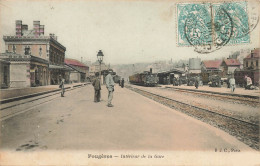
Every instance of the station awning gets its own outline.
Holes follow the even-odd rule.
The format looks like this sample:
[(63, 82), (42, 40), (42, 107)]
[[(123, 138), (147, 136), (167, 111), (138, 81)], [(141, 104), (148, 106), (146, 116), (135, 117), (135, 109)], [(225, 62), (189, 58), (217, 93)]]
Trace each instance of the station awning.
[(51, 65), (50, 63), (49, 68), (50, 69), (61, 69), (61, 70), (66, 68), (63, 66), (55, 65)]
[(166, 71), (158, 72), (158, 75), (168, 75), (172, 73), (175, 74), (182, 74), (186, 72), (176, 69), (172, 69), (168, 71)]

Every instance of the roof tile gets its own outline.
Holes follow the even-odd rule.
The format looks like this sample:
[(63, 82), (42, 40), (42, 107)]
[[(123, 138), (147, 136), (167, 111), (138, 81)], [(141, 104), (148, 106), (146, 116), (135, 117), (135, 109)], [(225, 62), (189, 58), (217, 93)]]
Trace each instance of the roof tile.
[(222, 62), (222, 60), (209, 60), (207, 61), (203, 61), (204, 64), (206, 68), (219, 68)]
[(70, 59), (66, 58), (65, 61), (66, 64), (69, 65), (77, 66), (82, 67), (87, 67), (87, 66), (79, 61), (74, 59)]
[(238, 59), (225, 59), (224, 62), (225, 62), (227, 66), (240, 66), (241, 64)]

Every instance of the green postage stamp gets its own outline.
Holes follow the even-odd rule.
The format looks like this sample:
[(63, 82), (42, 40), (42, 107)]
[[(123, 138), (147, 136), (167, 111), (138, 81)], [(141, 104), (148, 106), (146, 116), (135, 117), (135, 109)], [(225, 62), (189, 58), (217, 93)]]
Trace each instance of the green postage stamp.
[(238, 2), (233, 2), (211, 3), (181, 3), (177, 4), (177, 42), (178, 46), (188, 46), (203, 47), (207, 47), (200, 53), (205, 53), (210, 52), (218, 49), (225, 45), (230, 45), (246, 43), (250, 43), (250, 39), (249, 30), (250, 32), (247, 10), (247, 1), (240, 1)]

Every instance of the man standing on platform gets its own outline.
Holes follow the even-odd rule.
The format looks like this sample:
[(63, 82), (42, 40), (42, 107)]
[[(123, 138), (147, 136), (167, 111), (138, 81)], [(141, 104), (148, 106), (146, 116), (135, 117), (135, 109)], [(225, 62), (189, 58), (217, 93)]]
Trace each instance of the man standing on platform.
[(122, 78), (121, 83), (121, 88), (124, 88), (124, 78)]
[(93, 80), (92, 84), (94, 87), (95, 92), (94, 97), (94, 102), (100, 102), (100, 96), (101, 98), (100, 92), (101, 88), (100, 81), (98, 77), (99, 75), (99, 73), (95, 73), (96, 78)]
[(198, 89), (199, 83), (200, 80), (198, 76), (196, 76), (195, 79), (195, 85), (196, 89)]
[(60, 82), (59, 87), (61, 90), (61, 97), (64, 97), (65, 90), (64, 86), (65, 82), (65, 79), (61, 77), (63, 76), (59, 75), (59, 78)]
[(232, 76), (229, 80), (229, 84), (232, 92), (234, 92), (235, 88), (235, 80), (233, 74)]
[(113, 105), (111, 103), (113, 96), (114, 87), (114, 83), (111, 73), (112, 75), (112, 70), (107, 71), (109, 72), (107, 76), (105, 78), (106, 86), (108, 90), (108, 102), (107, 106), (109, 107), (113, 107)]

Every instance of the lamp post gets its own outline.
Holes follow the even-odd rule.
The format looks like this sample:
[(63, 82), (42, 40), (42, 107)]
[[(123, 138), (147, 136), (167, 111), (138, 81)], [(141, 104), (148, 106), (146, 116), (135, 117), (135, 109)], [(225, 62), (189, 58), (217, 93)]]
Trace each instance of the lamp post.
[(97, 53), (97, 58), (100, 66), (99, 75), (100, 80), (101, 78), (101, 64), (103, 60), (103, 55), (104, 57), (102, 50), (99, 50), (98, 55)]

